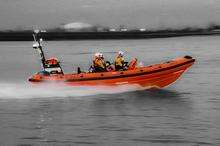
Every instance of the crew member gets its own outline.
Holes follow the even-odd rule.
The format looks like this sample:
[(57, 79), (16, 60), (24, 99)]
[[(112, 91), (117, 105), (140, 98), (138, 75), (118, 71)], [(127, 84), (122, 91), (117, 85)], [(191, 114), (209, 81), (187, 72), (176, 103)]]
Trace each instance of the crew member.
[(118, 54), (115, 59), (115, 69), (116, 71), (123, 70), (124, 70), (124, 64), (125, 64), (123, 56), (124, 56), (124, 52), (120, 51), (119, 50)]
[(101, 72), (106, 71), (104, 58), (102, 54), (100, 53), (96, 53), (94, 58), (93, 63), (94, 72)]
[(100, 53), (99, 56), (101, 60), (103, 65), (104, 65), (104, 68), (106, 68), (106, 63), (104, 57), (102, 53)]

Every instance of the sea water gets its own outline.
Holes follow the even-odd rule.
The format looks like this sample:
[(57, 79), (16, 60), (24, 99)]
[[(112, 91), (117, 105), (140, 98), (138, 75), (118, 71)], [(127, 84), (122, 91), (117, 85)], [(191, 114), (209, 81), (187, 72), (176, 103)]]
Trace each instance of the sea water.
[(121, 50), (125, 52), (125, 59), (129, 60), (135, 57), (145, 65), (163, 62), (179, 56), (189, 55), (196, 58), (195, 64), (176, 82), (170, 86), (159, 90), (147, 90), (141, 91), (132, 86), (122, 86), (110, 88), (102, 87), (67, 87), (61, 84), (57, 85), (46, 84), (40, 85), (35, 85), (31, 84), (27, 81), (28, 77), (41, 69), (40, 63), (38, 55), (32, 48), (32, 42), (0, 42), (0, 145), (6, 146), (10, 145), (21, 146), (40, 146), (99, 145), (126, 145), (130, 146), (139, 145), (148, 145), (152, 146), (165, 145), (173, 146), (180, 145), (192, 146), (203, 145), (220, 145), (220, 48), (220, 36), (198, 36), (194, 37), (184, 37), (152, 39), (128, 40), (93, 40), (71, 41), (54, 41), (44, 42), (44, 50), (47, 57), (58, 57), (65, 72), (76, 72), (77, 67), (81, 67), (82, 70), (87, 71), (90, 65), (94, 52), (102, 52), (106, 60), (113, 61), (117, 51)]

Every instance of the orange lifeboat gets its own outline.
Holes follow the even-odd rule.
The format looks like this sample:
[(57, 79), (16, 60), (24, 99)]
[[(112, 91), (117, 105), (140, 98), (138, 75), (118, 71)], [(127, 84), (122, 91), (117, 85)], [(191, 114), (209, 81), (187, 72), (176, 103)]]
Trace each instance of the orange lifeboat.
[(42, 72), (36, 74), (29, 78), (29, 82), (38, 82), (36, 83), (45, 82), (61, 82), (73, 86), (85, 86), (83, 85), (90, 86), (105, 86), (128, 85), (138, 85), (145, 88), (155, 87), (158, 88), (162, 88), (169, 85), (177, 80), (182, 74), (185, 71), (195, 63), (195, 59), (189, 56), (182, 57), (176, 58), (167, 62), (142, 67), (138, 67), (134, 66), (136, 58), (132, 63), (131, 61), (129, 70), (121, 71), (100, 72), (98, 73), (84, 73), (54, 74), (50, 74)]
[(59, 82), (64, 83), (68, 85), (75, 86), (106, 86), (129, 85), (138, 85), (142, 87), (147, 88), (153, 87), (162, 88), (169, 85), (178, 79), (182, 74), (185, 71), (195, 63), (195, 59), (189, 56), (180, 57), (163, 63), (146, 66), (137, 67), (137, 58), (133, 59), (129, 64), (127, 70), (121, 71), (114, 71), (114, 69), (105, 72), (91, 73), (87, 73), (81, 72), (78, 67), (78, 73), (71, 73), (65, 74), (63, 71), (57, 58), (46, 59), (44, 55), (43, 48), (41, 44), (42, 40), (39, 36), (39, 31), (35, 31), (33, 35), (34, 39), (33, 49), (37, 51), (39, 54), (43, 70), (43, 71), (37, 73), (30, 77), (29, 81), (34, 83), (51, 82)]

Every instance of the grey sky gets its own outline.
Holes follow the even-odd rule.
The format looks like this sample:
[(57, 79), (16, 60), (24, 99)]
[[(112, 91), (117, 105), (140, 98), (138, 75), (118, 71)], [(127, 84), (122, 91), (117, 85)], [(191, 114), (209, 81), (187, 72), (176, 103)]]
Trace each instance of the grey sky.
[(123, 24), (130, 27), (145, 27), (149, 28), (170, 27), (198, 26), (204, 26), (210, 23), (220, 23), (220, 0), (0, 0), (0, 29), (10, 29), (22, 27), (41, 27), (41, 28), (58, 26), (65, 23), (74, 22), (83, 22), (91, 24), (98, 24), (116, 27)]

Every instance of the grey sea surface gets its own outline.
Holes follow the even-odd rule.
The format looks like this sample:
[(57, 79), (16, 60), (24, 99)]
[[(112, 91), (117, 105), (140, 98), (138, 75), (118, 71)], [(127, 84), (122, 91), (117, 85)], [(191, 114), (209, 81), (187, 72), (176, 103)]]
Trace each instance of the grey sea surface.
[(121, 50), (125, 51), (126, 59), (128, 60), (135, 56), (146, 65), (163, 62), (179, 56), (190, 55), (196, 58), (196, 63), (176, 82), (170, 86), (159, 90), (150, 90), (138, 91), (134, 88), (129, 86), (123, 86), (110, 88), (102, 87), (68, 87), (61, 85), (52, 85), (48, 84), (38, 85), (29, 84), (27, 80), (30, 75), (40, 70), (40, 63), (37, 55), (32, 48), (32, 42), (0, 42), (0, 146), (55, 146), (90, 145), (120, 145), (132, 146), (136, 145), (163, 146), (207, 146), (220, 145), (220, 40), (220, 36), (198, 36), (194, 37), (184, 37), (153, 39), (131, 40), (118, 40), (50, 41), (44, 43), (46, 55), (49, 57), (57, 56), (61, 61), (63, 67), (66, 72), (74, 72), (79, 65), (83, 70), (87, 70), (90, 64), (94, 53), (98, 51), (103, 53), (106, 59), (112, 61), (117, 51)]

